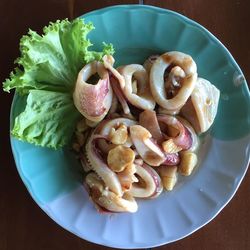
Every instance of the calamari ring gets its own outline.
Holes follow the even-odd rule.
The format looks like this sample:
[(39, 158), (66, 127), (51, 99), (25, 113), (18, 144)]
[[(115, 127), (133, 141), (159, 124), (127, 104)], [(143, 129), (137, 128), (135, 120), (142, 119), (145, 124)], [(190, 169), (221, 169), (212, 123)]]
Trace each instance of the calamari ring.
[(148, 109), (153, 110), (155, 107), (155, 102), (150, 91), (149, 81), (147, 72), (143, 66), (138, 64), (130, 64), (130, 65), (119, 67), (118, 70), (124, 78), (125, 82), (125, 87), (122, 89), (124, 94), (130, 103), (138, 108), (145, 110)]
[[(168, 52), (164, 54), (157, 58), (157, 59), (154, 63), (151, 68), (150, 75), (150, 86), (152, 94), (155, 100), (159, 105), (165, 109), (173, 111), (178, 110), (184, 105), (191, 94), (195, 86), (197, 79), (197, 67), (193, 59), (188, 55), (180, 52), (172, 51), (173, 52)], [(165, 88), (164, 77), (164, 71), (171, 65), (178, 66), (184, 71), (185, 75), (182, 79), (182, 83), (180, 88), (177, 94), (171, 99), (167, 99)], [(178, 76), (183, 76), (183, 74), (180, 74), (180, 69), (178, 68)], [(171, 78), (172, 78), (177, 71), (172, 71)]]
[[(79, 112), (88, 120), (94, 122), (99, 122), (105, 117), (109, 110), (111, 106), (113, 93), (110, 85), (108, 72), (102, 63), (95, 61), (84, 66), (80, 72), (79, 72), (74, 91), (73, 96), (74, 103)], [(96, 73), (99, 75), (100, 79), (96, 85), (87, 83), (87, 80)]]
[(163, 189), (161, 179), (157, 172), (152, 168), (146, 164), (145, 163), (141, 166), (136, 164), (136, 174), (143, 180), (144, 184), (145, 185), (141, 186), (136, 182), (133, 183), (131, 188), (130, 193), (133, 197), (142, 198), (154, 198), (158, 197), (161, 193)]
[[(133, 105), (139, 108), (144, 109), (149, 109), (153, 110), (155, 106), (155, 102), (150, 91), (148, 76), (147, 72), (143, 66), (138, 64), (133, 64), (122, 67), (119, 67), (119, 69), (115, 69), (113, 66), (114, 62), (114, 57), (105, 55), (103, 58), (104, 65), (114, 76), (118, 80), (121, 89), (127, 100)], [(139, 90), (136, 94), (133, 89), (133, 85), (135, 82)], [(126, 108), (125, 110), (124, 108), (125, 114), (129, 112)], [(132, 82), (133, 75), (136, 81)]]

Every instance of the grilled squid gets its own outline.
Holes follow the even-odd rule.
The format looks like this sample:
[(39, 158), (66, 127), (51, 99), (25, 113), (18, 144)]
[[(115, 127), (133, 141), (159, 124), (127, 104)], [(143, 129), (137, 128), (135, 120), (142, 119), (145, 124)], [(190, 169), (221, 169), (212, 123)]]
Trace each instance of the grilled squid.
[(197, 133), (202, 133), (207, 131), (213, 123), (217, 112), (219, 100), (220, 92), (217, 88), (208, 81), (202, 78), (198, 78), (196, 85), (189, 99), (182, 109), (181, 112), (182, 116), (186, 118), (193, 126)]
[[(197, 69), (196, 65), (194, 61), (190, 56), (180, 52), (172, 51), (159, 56), (152, 66), (150, 72), (150, 85), (151, 91), (155, 101), (163, 108), (173, 113), (179, 110), (186, 102), (194, 89), (196, 83), (197, 77)], [(172, 88), (178, 90), (172, 93), (173, 97), (166, 92)], [(165, 80), (165, 71), (170, 69), (172, 67), (168, 76)]]
[[(74, 103), (79, 112), (88, 120), (95, 123), (101, 121), (106, 115), (111, 107), (113, 91), (110, 85), (108, 72), (105, 68), (102, 63), (95, 61), (84, 66), (82, 70), (79, 72), (74, 91), (73, 96)], [(89, 78), (96, 73), (98, 74), (100, 78), (97, 84), (91, 84), (87, 83)]]
[[(197, 152), (199, 145), (199, 138), (196, 133), (206, 132), (214, 121), (218, 106), (220, 91), (208, 81), (197, 77), (197, 71), (196, 64), (190, 56), (180, 52), (172, 51), (159, 56), (155, 54), (146, 60), (143, 66), (138, 64), (132, 64), (114, 68), (114, 58), (108, 54), (103, 57), (103, 63), (95, 61), (85, 66), (79, 73), (73, 95), (75, 105), (84, 117), (83, 128), (78, 129), (76, 134), (81, 146), (78, 150), (80, 154), (80, 160), (86, 173), (84, 184), (91, 198), (98, 210), (112, 212), (136, 212), (138, 208), (135, 198), (149, 199), (158, 197), (163, 189), (172, 190), (176, 183), (179, 174), (190, 175), (197, 164)], [(100, 79), (95, 86), (86, 82), (91, 82), (90, 77), (97, 73)], [(85, 128), (93, 127), (85, 143), (82, 139)], [(85, 152), (80, 151), (85, 147)]]

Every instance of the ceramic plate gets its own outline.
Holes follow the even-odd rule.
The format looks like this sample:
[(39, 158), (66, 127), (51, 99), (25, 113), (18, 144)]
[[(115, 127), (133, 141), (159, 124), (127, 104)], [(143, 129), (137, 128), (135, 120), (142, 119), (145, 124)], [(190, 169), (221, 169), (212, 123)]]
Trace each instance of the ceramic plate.
[[(175, 50), (184, 52), (191, 55), (197, 63), (199, 75), (208, 79), (220, 89), (221, 95), (218, 113), (214, 125), (204, 138), (199, 157), (199, 165), (190, 177), (181, 178), (173, 192), (165, 192), (157, 199), (153, 200), (139, 201), (139, 211), (134, 214), (116, 214), (112, 216), (98, 214), (94, 208), (82, 186), (82, 174), (80, 166), (68, 148), (56, 151), (27, 144), (11, 138), (12, 147), (18, 171), (29, 192), (40, 207), (55, 221), (64, 228), (80, 237), (89, 241), (108, 246), (120, 248), (145, 248), (157, 246), (178, 240), (190, 234), (206, 224), (217, 215), (233, 196), (246, 172), (249, 161), (250, 121), (250, 102), (249, 91), (242, 72), (229, 52), (214, 36), (201, 26), (193, 21), (177, 13), (149, 6), (127, 5), (111, 7), (91, 12), (81, 17), (93, 22), (96, 28), (90, 36), (97, 49), (102, 45), (102, 41), (112, 42), (116, 50), (115, 56), (117, 64), (134, 63), (142, 63), (146, 57), (152, 54)], [(16, 114), (22, 109), (26, 99), (15, 96), (13, 103), (11, 117), (11, 124)]]

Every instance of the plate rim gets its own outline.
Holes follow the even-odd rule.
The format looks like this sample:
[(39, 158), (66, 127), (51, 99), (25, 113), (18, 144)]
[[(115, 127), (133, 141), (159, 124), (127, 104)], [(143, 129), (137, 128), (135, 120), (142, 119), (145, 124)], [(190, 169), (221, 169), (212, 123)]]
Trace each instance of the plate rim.
[[(165, 9), (158, 7), (149, 5), (129, 4), (123, 4), (121, 5), (116, 5), (102, 8), (91, 11), (79, 16), (78, 18), (85, 18), (92, 15), (101, 14), (114, 9), (116, 10), (120, 9), (123, 10), (125, 9), (129, 11), (139, 9), (149, 10), (153, 11), (157, 13), (170, 14), (176, 16), (181, 19), (186, 23), (188, 23), (198, 28), (210, 40), (212, 40), (219, 44), (224, 51), (227, 57), (233, 65), (245, 79), (243, 82), (244, 89), (244, 93), (247, 93), (246, 98), (250, 99), (250, 92), (247, 83), (246, 79), (241, 69), (237, 63), (232, 55), (223, 43), (217, 38), (208, 30), (203, 26), (197, 22), (177, 12), (171, 10)], [(71, 230), (58, 219), (50, 209), (41, 203), (33, 191), (28, 179), (23, 174), (21, 170), (18, 158), (18, 153), (15, 147), (14, 142), (15, 138), (13, 138), (10, 133), (10, 139), (11, 147), (14, 158), (15, 164), (18, 172), (26, 188), (34, 201), (48, 217), (56, 223), (65, 230), (77, 236), (82, 239), (92, 243), (109, 247), (119, 248), (124, 249), (141, 249), (141, 246), (126, 246), (115, 245), (109, 242), (103, 243), (96, 242), (91, 240), (91, 241), (83, 237), (75, 231)], [(174, 240), (162, 242), (155, 244), (151, 245), (143, 246), (143, 248), (148, 247), (146, 248), (156, 247), (171, 243), (185, 238), (211, 222), (224, 208), (231, 201), (235, 194), (237, 192), (242, 181), (245, 176), (249, 166), (250, 160), (250, 152), (249, 150), (248, 158), (246, 162), (248, 164), (244, 168), (244, 172), (239, 181), (233, 192), (228, 199), (209, 220), (197, 227), (196, 227), (188, 233)], [(15, 93), (11, 106), (10, 119), (10, 126), (13, 118), (13, 113), (16, 97), (17, 99), (17, 94)]]

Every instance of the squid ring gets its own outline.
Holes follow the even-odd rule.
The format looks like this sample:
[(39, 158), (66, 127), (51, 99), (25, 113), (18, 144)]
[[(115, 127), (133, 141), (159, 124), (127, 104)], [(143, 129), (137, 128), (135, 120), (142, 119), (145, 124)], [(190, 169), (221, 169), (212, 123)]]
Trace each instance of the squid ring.
[[(79, 73), (76, 83), (75, 89), (73, 95), (74, 104), (80, 113), (91, 122), (100, 122), (106, 115), (111, 107), (113, 94), (112, 89), (110, 85), (108, 72), (102, 63), (95, 61), (86, 65), (85, 65)], [(96, 85), (87, 83), (87, 81), (93, 74), (98, 73), (100, 78)]]
[(131, 104), (139, 108), (144, 110), (148, 109), (153, 110), (155, 107), (155, 102), (150, 91), (149, 81), (147, 72), (143, 66), (138, 64), (131, 64), (123, 67), (119, 67), (118, 70), (123, 77), (124, 77), (125, 83), (125, 87), (122, 89), (126, 97)]
[(130, 193), (133, 196), (139, 198), (155, 198), (160, 195), (163, 189), (162, 184), (160, 177), (156, 171), (152, 168), (146, 164), (145, 163), (141, 166), (136, 164), (136, 174), (140, 176), (140, 178), (147, 184), (143, 187), (142, 187), (137, 183), (133, 183)]
[[(173, 51), (164, 54), (157, 58), (157, 59), (154, 63), (151, 68), (150, 75), (150, 86), (152, 94), (157, 103), (163, 108), (172, 111), (178, 110), (185, 104), (187, 100), (190, 96), (195, 86), (197, 79), (197, 67), (193, 59), (189, 55), (179, 52)], [(164, 73), (167, 68), (171, 65), (178, 66), (177, 70), (171, 72), (171, 77), (173, 80), (173, 74), (177, 74), (177, 76), (182, 78), (182, 83), (180, 88), (177, 94), (172, 98), (168, 100), (165, 89), (164, 77)], [(182, 68), (183, 72), (179, 70)]]

